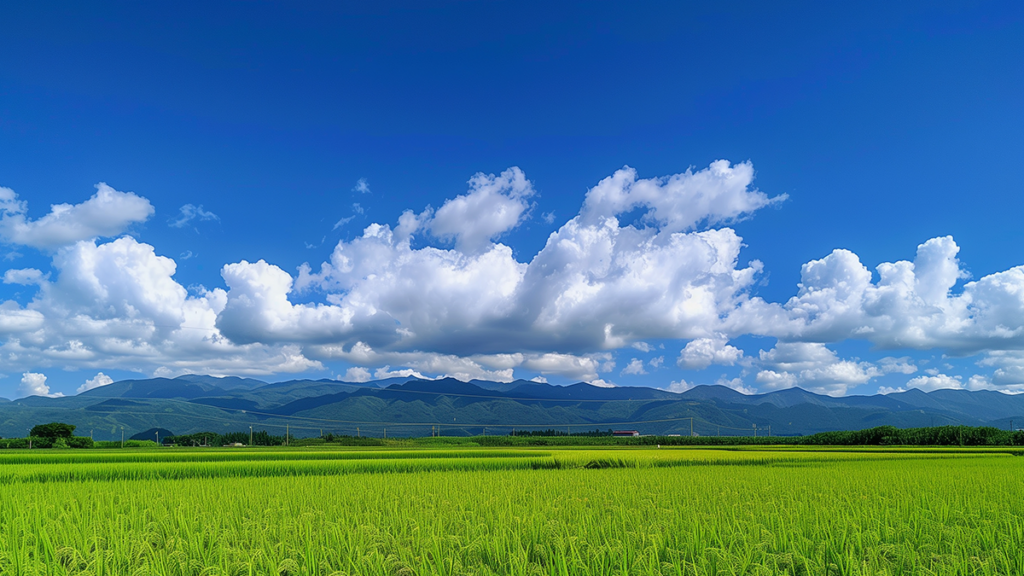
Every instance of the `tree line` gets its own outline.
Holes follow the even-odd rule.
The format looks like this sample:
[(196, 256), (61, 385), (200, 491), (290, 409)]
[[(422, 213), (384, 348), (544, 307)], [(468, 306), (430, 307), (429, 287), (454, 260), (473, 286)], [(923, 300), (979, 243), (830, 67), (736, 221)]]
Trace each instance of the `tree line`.
[(832, 431), (803, 436), (660, 436), (655, 435), (615, 438), (606, 435), (566, 437), (564, 432), (559, 436), (535, 436), (529, 435), (487, 436), (473, 437), (471, 441), (480, 445), (492, 446), (547, 445), (646, 445), (689, 446), (791, 445), (818, 446), (1024, 446), (1024, 430), (1009, 431), (993, 427), (947, 426), (902, 429), (891, 426), (881, 426), (857, 431)]
[(77, 426), (58, 422), (35, 425), (29, 432), (29, 436), (25, 438), (17, 438), (0, 440), (0, 446), (13, 449), (24, 448), (91, 448), (95, 446), (92, 438), (72, 435)]
[(286, 439), (284, 435), (273, 435), (264, 430), (252, 433), (251, 444), (249, 431), (220, 434), (213, 432), (201, 432), (183, 435), (176, 435), (161, 439), (161, 443), (165, 445), (173, 445), (190, 447), (195, 446), (207, 446), (218, 447), (233, 444), (238, 444), (260, 446), (279, 446), (284, 444)]

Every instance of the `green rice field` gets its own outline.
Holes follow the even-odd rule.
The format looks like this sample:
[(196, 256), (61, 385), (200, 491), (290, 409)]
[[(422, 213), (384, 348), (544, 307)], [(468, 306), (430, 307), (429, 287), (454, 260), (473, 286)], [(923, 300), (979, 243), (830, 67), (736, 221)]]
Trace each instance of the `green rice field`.
[(562, 575), (770, 575), (1024, 574), (1024, 459), (1011, 451), (975, 449), (719, 449), (622, 447), (597, 449), (461, 448), (437, 449), (178, 449), (9, 452), (0, 454), (0, 574), (184, 575), (529, 574)]

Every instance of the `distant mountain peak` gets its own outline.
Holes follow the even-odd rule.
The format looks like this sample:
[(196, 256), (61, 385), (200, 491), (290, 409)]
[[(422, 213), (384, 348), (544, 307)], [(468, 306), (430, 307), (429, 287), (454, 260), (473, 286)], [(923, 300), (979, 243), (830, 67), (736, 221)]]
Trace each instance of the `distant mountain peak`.
[[(183, 434), (202, 430), (262, 427), (276, 431), (290, 425), (295, 430), (334, 432), (366, 434), (387, 424), (389, 435), (407, 423), (457, 420), (464, 427), (445, 431), (458, 434), (505, 433), (511, 422), (528, 429), (551, 426), (605, 430), (614, 423), (652, 433), (688, 434), (691, 416), (701, 434), (771, 427), (773, 434), (804, 434), (837, 429), (863, 429), (885, 424), (906, 427), (954, 424), (1007, 426), (1010, 420), (1024, 422), (1024, 396), (1012, 396), (990, 391), (940, 390), (927, 393), (918, 389), (886, 395), (829, 397), (798, 388), (748, 395), (722, 385), (700, 385), (680, 394), (648, 387), (603, 388), (580, 382), (565, 386), (522, 380), (507, 382), (445, 378), (434, 380), (405, 377), (350, 383), (327, 379), (299, 379), (269, 384), (247, 378), (184, 375), (176, 378), (123, 380), (73, 396), (58, 398), (32, 396), (0, 404), (0, 435), (16, 435), (41, 422), (53, 420), (55, 410), (60, 410), (61, 420), (84, 427), (102, 417), (105, 430), (124, 429), (132, 434), (157, 427)], [(406, 424), (407, 433), (425, 433), (422, 429)]]

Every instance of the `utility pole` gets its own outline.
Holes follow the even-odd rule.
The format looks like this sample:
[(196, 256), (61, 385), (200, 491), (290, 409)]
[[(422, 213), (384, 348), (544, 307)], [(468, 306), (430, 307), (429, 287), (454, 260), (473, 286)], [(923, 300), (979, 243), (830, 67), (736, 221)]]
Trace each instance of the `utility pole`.
[(32, 447), (32, 443), (31, 430), (30, 428), (27, 432), (28, 444), (29, 449), (33, 448)]
[(124, 446), (124, 428), (123, 426), (119, 427), (121, 428), (121, 448), (125, 447)]
[(361, 437), (360, 432), (360, 430), (358, 426), (357, 429), (357, 438), (360, 437)]
[(757, 423), (753, 424), (754, 437), (756, 438), (757, 436), (757, 428), (756, 424)]
[(286, 446), (289, 445), (289, 426), (290, 425), (286, 424), (286, 433), (285, 444)]
[(384, 427), (383, 430), (383, 438), (385, 439), (387, 438), (386, 433), (386, 427)]
[(693, 431), (693, 419), (691, 416), (690, 421), (690, 435), (692, 438), (694, 434)]
[[(90, 430), (90, 438), (92, 441), (93, 437), (93, 430)], [(1011, 422), (1011, 429), (1012, 427), (1012, 420)]]
[(159, 432), (157, 431), (155, 433), (156, 435), (156, 439), (158, 447), (160, 445), (159, 438)]
[(253, 428), (250, 424), (249, 428), (250, 428), (250, 438), (249, 446), (252, 446), (253, 442)]

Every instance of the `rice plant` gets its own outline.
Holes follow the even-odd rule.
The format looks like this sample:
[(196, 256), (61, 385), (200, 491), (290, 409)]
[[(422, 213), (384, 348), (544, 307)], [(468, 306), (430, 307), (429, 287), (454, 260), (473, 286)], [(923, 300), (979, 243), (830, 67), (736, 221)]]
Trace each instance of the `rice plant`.
[(132, 460), (122, 453), (32, 454), (33, 460), (0, 459), (0, 574), (304, 575), (377, 574), (632, 574), (655, 575), (783, 574), (1024, 574), (1024, 458), (998, 454), (803, 451), (641, 450), (469, 450), (339, 451), (313, 457), (310, 451), (138, 453)]

